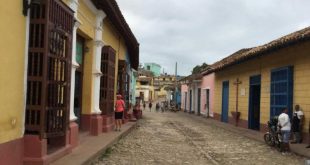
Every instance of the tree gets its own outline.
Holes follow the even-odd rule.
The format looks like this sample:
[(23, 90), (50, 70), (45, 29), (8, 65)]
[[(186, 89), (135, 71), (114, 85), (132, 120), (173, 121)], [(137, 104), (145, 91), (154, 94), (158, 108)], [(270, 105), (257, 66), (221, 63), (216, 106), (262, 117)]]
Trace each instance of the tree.
[(207, 68), (209, 65), (204, 62), (202, 65), (197, 65), (193, 68), (192, 73), (192, 74), (196, 74), (199, 73)]

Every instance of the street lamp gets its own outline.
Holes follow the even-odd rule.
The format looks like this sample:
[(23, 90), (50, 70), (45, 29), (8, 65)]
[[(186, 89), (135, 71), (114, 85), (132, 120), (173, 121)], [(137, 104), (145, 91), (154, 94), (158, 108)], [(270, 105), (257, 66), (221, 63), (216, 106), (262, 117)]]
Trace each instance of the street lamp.
[(41, 0), (31, 0), (29, 4), (28, 0), (23, 0), (23, 15), (26, 16), (27, 16), (28, 10), (31, 6), (35, 5), (39, 5), (41, 2)]

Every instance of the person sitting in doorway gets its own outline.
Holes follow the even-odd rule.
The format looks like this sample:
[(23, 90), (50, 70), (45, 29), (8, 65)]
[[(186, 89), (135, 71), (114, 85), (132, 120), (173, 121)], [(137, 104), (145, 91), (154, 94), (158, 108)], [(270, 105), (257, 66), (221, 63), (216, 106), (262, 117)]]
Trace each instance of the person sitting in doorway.
[(295, 110), (293, 114), (292, 125), (292, 131), (294, 135), (294, 141), (290, 143), (302, 143), (302, 130), (304, 115), (301, 109), (300, 110), (300, 106), (298, 104), (295, 106)]

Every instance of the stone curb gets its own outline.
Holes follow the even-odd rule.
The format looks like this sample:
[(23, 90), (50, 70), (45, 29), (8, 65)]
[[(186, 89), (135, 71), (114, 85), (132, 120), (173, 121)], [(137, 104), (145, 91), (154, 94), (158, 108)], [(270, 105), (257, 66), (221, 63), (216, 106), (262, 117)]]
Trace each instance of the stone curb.
[(136, 128), (136, 126), (138, 122), (138, 121), (128, 129), (123, 132), (117, 137), (108, 144), (104, 146), (103, 147), (103, 148), (89, 158), (81, 164), (84, 165), (91, 165), (91, 164), (93, 161), (98, 159), (102, 154), (106, 152), (107, 149), (111, 147), (115, 144), (121, 139), (125, 137), (135, 128)]

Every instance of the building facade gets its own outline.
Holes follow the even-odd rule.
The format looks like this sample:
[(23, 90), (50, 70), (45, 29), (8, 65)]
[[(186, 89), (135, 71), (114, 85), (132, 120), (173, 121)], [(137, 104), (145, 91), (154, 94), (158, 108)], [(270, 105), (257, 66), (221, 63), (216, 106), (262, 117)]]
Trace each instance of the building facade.
[(154, 75), (151, 71), (147, 70), (144, 68), (139, 68), (138, 72), (138, 76), (136, 82), (136, 88), (135, 97), (142, 101), (143, 102), (147, 102), (151, 101), (155, 99), (154, 96), (155, 95), (154, 88)]
[(213, 113), (214, 107), (214, 93), (215, 95), (214, 87), (215, 75), (214, 73), (210, 73), (210, 74), (203, 75), (201, 85), (201, 105), (200, 105), (201, 110), (201, 114), (206, 116), (207, 117), (214, 117)]
[(155, 99), (161, 99), (172, 100), (171, 95), (173, 92), (171, 91), (174, 91), (176, 83), (176, 77), (173, 75), (164, 74), (156, 77), (154, 77), (154, 83), (155, 95)]
[[(0, 109), (4, 113), (0, 117), (0, 121), (4, 123), (0, 125), (0, 161), (5, 164), (48, 164), (73, 150), (78, 144), (79, 131), (88, 132), (90, 136), (95, 136), (113, 129), (113, 110), (116, 93), (122, 93), (129, 103), (129, 86), (131, 69), (137, 69), (139, 62), (139, 44), (128, 26), (117, 5), (116, 1), (96, 0), (43, 0), (38, 3), (31, 3), (26, 0), (24, 4), (19, 2), (8, 2), (5, 8), (1, 7), (0, 14), (1, 21), (5, 24), (9, 25), (10, 18), (18, 21), (18, 26), (2, 26), (0, 31), (4, 32), (0, 52), (9, 56), (1, 56), (0, 74), (2, 78), (0, 82), (2, 92), (9, 95), (2, 99)], [(5, 70), (14, 71), (14, 76), (7, 74)], [(9, 47), (14, 44), (14, 48)]]
[[(292, 117), (293, 107), (298, 104), (303, 110), (305, 117), (305, 123), (303, 129), (304, 134), (308, 134), (308, 125), (310, 117), (310, 90), (309, 86), (310, 66), (310, 58), (309, 54), (310, 50), (310, 29), (309, 27), (302, 30), (292, 33), (264, 45), (247, 49), (243, 49), (220, 61), (212, 65), (212, 69), (208, 73), (215, 72), (215, 83), (214, 116), (219, 120), (251, 129), (264, 131), (264, 127), (271, 117), (279, 115), (284, 108), (288, 108), (290, 117)], [(307, 139), (308, 135), (303, 137)]]

